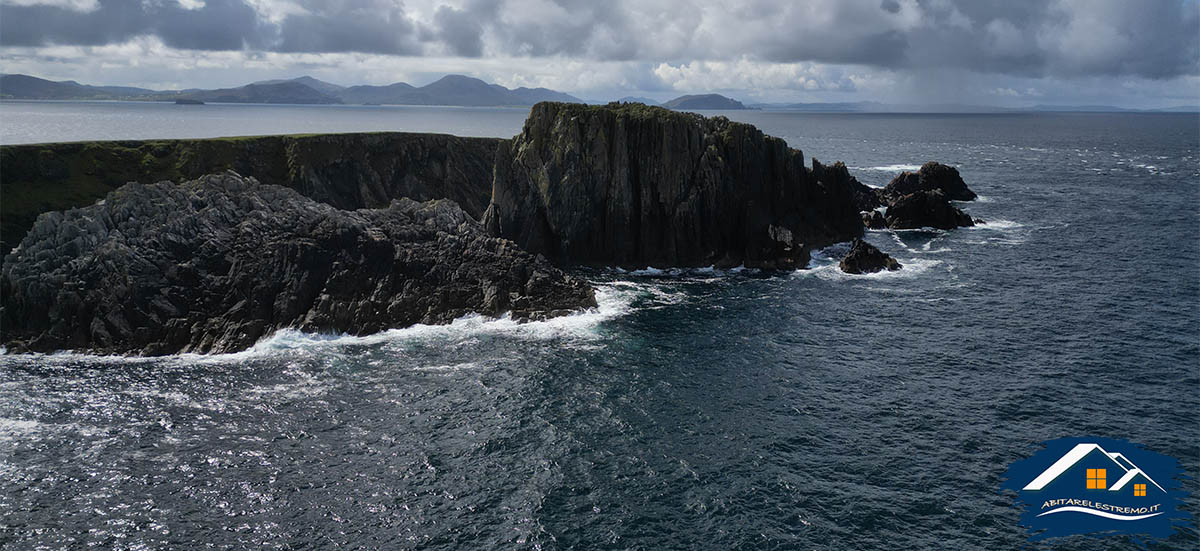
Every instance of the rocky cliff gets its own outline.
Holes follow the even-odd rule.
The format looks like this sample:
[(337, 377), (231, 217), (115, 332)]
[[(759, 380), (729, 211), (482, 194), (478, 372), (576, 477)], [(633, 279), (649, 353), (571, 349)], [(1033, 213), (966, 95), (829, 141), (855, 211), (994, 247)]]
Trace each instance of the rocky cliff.
[(861, 236), (863, 229), (852, 188), (835, 179), (817, 177), (804, 166), (803, 153), (749, 125), (637, 104), (584, 105), (545, 102), (534, 106), (522, 132), (510, 142), (502, 142), (497, 152), (492, 201), (483, 220), (490, 233), (513, 240), (528, 251), (542, 253), (561, 264), (637, 266), (753, 266), (771, 268), (792, 268), (807, 265), (809, 249)]
[(420, 200), (450, 198), (477, 219), (490, 201), (493, 157), (500, 139), (466, 138), (438, 134), (366, 133), (181, 140), (94, 142), (2, 146), (0, 154), (0, 255), (6, 254), (26, 233), (39, 213), (89, 205), (126, 182), (151, 183), (164, 180), (180, 181), (231, 169), (265, 183), (290, 187), (309, 197), (345, 209), (386, 206), (393, 198), (404, 197)]
[(596, 305), (591, 287), (505, 240), (486, 236), (476, 220), (448, 200), (419, 203), (403, 198), (382, 209), (341, 210), (306, 198), (295, 191), (227, 173), (185, 183), (131, 184), (110, 193), (101, 204), (42, 215), (0, 270), (0, 341), (11, 351), (52, 351), (66, 349), (104, 353), (165, 354), (179, 352), (224, 352), (242, 350), (278, 328), (363, 334), (420, 323), (446, 323), (471, 311), (494, 316), (507, 311), (519, 318), (542, 318)]

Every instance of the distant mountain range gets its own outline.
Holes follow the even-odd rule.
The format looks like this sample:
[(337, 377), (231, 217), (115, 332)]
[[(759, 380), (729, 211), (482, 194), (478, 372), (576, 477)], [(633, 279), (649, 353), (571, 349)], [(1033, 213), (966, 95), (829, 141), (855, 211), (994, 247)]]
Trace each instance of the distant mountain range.
[(448, 75), (426, 86), (416, 87), (403, 83), (380, 86), (365, 85), (345, 87), (305, 76), (299, 78), (261, 81), (234, 88), (207, 90), (192, 89), (159, 91), (139, 88), (90, 86), (71, 81), (56, 82), (25, 75), (2, 75), (0, 79), (0, 99), (150, 100), (156, 101), (192, 100), (206, 102), (292, 104), (372, 104), (482, 106), (527, 106), (543, 101), (582, 102), (579, 98), (544, 88), (509, 88), (460, 75)]
[[(454, 106), (528, 106), (543, 101), (590, 103), (568, 94), (544, 88), (509, 88), (462, 75), (448, 75), (428, 85), (417, 87), (401, 82), (383, 86), (361, 85), (345, 87), (307, 76), (290, 79), (265, 80), (234, 88), (214, 89), (157, 90), (120, 86), (91, 86), (72, 81), (52, 81), (22, 74), (2, 74), (0, 78), (0, 99), (69, 100), (127, 100), (160, 101), (191, 100), (203, 102), (295, 104), (439, 105)], [(1200, 112), (1200, 105), (1142, 110), (1100, 105), (1040, 105), (1024, 108), (1015, 108), (962, 104), (889, 104), (869, 101), (824, 103), (757, 103), (748, 105), (718, 94), (681, 96), (660, 104), (667, 108), (681, 110), (727, 110), (750, 109), (820, 112), (903, 113), (998, 113), (1021, 112)], [(617, 101), (661, 105), (651, 98), (627, 96)]]

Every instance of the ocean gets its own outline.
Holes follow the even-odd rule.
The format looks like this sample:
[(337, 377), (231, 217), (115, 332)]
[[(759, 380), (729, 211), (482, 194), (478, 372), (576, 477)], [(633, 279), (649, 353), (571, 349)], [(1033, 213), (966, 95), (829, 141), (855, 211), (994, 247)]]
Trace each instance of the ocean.
[[(598, 286), (599, 309), (527, 325), (470, 316), (447, 326), (419, 326), (366, 337), (280, 333), (242, 354), (144, 359), (76, 355), (0, 356), (0, 541), (6, 549), (713, 549), (1010, 549), (1027, 545), (1010, 492), (1000, 492), (1007, 465), (1036, 453), (1042, 441), (1071, 435), (1127, 439), (1182, 461), (1191, 514), (1200, 512), (1200, 121), (1195, 114), (824, 114), (745, 111), (722, 114), (754, 124), (824, 162), (842, 160), (867, 185), (881, 186), (899, 172), (933, 159), (956, 166), (980, 199), (959, 205), (987, 224), (950, 231), (868, 231), (866, 239), (903, 263), (902, 271), (850, 277), (835, 266), (845, 244), (817, 253), (809, 270), (788, 272), (661, 269), (577, 271)], [(0, 104), (3, 143), (388, 129), (505, 137), (519, 132), (524, 109), (147, 105), (38, 102)], [(1049, 549), (1128, 549), (1130, 538), (1073, 536), (1041, 545)], [(1193, 549), (1200, 535), (1194, 523), (1150, 549)], [(56, 110), (74, 115), (29, 117)]]

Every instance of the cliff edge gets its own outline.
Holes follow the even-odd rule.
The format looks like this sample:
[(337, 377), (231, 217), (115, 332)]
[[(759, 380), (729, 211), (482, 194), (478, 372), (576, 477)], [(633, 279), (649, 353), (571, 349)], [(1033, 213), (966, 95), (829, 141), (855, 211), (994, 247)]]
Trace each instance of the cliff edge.
[(863, 229), (852, 187), (842, 179), (820, 178), (804, 166), (803, 153), (747, 124), (637, 104), (586, 105), (543, 102), (534, 106), (521, 133), (510, 141), (501, 143), (497, 151), (491, 202), (483, 221), (491, 234), (513, 240), (528, 251), (544, 254), (557, 263), (635, 267), (656, 266), (738, 266), (789, 269), (806, 266), (811, 249), (861, 236)]

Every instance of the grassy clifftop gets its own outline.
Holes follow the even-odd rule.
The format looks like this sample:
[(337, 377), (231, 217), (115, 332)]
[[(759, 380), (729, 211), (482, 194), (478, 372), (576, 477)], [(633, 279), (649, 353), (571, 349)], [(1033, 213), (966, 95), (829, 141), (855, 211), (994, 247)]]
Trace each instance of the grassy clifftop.
[(398, 196), (419, 200), (450, 198), (478, 219), (490, 200), (492, 166), (498, 139), (466, 138), (438, 134), (364, 133), (219, 138), (215, 139), (87, 142), (0, 146), (0, 254), (5, 254), (18, 244), (40, 213), (89, 205), (126, 182), (152, 183), (165, 180), (180, 181), (230, 169), (263, 182), (292, 188), (309, 197), (346, 209), (383, 206)]

